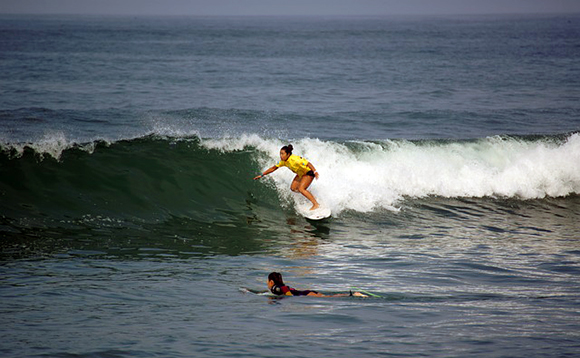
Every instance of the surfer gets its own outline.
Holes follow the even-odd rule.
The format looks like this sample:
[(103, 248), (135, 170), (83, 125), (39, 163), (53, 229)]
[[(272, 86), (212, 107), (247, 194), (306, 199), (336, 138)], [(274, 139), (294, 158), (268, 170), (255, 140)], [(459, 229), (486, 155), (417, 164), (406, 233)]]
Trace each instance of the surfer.
[(298, 192), (305, 196), (313, 204), (310, 210), (315, 210), (320, 206), (312, 194), (307, 190), (314, 178), (318, 179), (319, 175), (314, 166), (307, 159), (292, 154), (293, 147), (290, 143), (289, 145), (282, 147), (280, 151), (280, 162), (265, 171), (260, 175), (256, 176), (254, 180), (259, 179), (275, 171), (280, 167), (285, 166), (295, 173), (296, 175), (292, 182), (290, 187), (293, 192)]
[(291, 296), (303, 296), (326, 297), (342, 297), (349, 296), (364, 297), (368, 297), (368, 296), (359, 292), (352, 292), (352, 291), (348, 294), (339, 294), (327, 295), (311, 290), (297, 290), (288, 286), (284, 284), (281, 274), (277, 272), (273, 272), (269, 274), (267, 284), (269, 290), (274, 294), (280, 296), (284, 295)]

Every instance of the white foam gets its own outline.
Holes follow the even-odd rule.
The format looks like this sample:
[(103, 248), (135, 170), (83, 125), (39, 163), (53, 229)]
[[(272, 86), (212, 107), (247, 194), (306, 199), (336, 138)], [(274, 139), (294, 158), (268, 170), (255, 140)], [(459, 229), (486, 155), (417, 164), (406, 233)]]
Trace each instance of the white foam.
[[(421, 144), (403, 141), (378, 143), (358, 142), (344, 144), (313, 139), (302, 139), (293, 142), (294, 153), (311, 160), (321, 176), (311, 187), (312, 193), (337, 214), (344, 210), (367, 212), (379, 208), (394, 210), (405, 197), (420, 198), (430, 196), (453, 197), (513, 197), (523, 199), (534, 199), (548, 197), (560, 197), (580, 192), (580, 134), (572, 134), (563, 144), (547, 140), (527, 141), (509, 138), (493, 137), (473, 142), (464, 142)], [(280, 141), (263, 139), (257, 136), (245, 136), (240, 138), (204, 141), (205, 146), (226, 151), (240, 150), (248, 146), (255, 147), (265, 155), (257, 158), (259, 171), (274, 165), (279, 159)], [(283, 168), (268, 177), (282, 198), (295, 198), (288, 188), (295, 174)]]
[(275, 152), (277, 157), (281, 146), (281, 142), (273, 140), (265, 140), (255, 134), (245, 134), (239, 137), (226, 137), (218, 139), (206, 139), (200, 144), (206, 148), (227, 152), (244, 150), (247, 147), (252, 147), (257, 149), (258, 151), (268, 153), (271, 157)]
[[(82, 144), (78, 141), (67, 137), (62, 131), (45, 132), (42, 137), (35, 141), (30, 143), (2, 143), (3, 147), (9, 150), (14, 150), (14, 157), (21, 157), (27, 148), (33, 150), (38, 155), (41, 160), (48, 156), (60, 161), (62, 153), (66, 150), (74, 147), (92, 154), (97, 146), (97, 140)], [(98, 141), (109, 144), (109, 142), (99, 139)]]

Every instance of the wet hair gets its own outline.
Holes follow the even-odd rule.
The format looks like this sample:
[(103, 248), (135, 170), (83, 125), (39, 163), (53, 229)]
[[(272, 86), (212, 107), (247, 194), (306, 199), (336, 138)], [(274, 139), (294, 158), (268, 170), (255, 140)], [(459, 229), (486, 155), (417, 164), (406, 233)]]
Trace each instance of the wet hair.
[(283, 286), (284, 284), (281, 273), (276, 272), (271, 272), (268, 277), (268, 281), (270, 281), (270, 280), (274, 282), (274, 285), (279, 286)]
[(294, 147), (290, 144), (286, 146), (284, 146), (280, 149), (283, 150), (288, 154), (292, 154), (293, 148)]

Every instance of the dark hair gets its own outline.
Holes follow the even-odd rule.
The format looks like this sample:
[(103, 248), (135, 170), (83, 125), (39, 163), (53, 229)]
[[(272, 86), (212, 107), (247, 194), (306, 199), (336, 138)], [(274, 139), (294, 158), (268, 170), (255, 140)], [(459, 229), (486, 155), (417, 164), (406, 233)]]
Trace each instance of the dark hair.
[(284, 146), (280, 149), (283, 150), (288, 154), (292, 154), (293, 148), (294, 147), (290, 144), (286, 146)]
[(270, 280), (274, 282), (275, 285), (279, 286), (283, 286), (284, 284), (281, 274), (277, 272), (273, 272), (269, 274), (268, 278), (269, 282)]

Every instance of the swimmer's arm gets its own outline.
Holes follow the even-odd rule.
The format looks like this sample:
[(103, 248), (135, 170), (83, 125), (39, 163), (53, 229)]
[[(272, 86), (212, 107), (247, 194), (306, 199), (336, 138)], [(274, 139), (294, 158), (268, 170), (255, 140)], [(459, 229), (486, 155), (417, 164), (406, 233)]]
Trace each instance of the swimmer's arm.
[(253, 178), (255, 180), (259, 179), (266, 175), (267, 175), (277, 170), (279, 168), (275, 165), (265, 171), (260, 175), (257, 176)]

